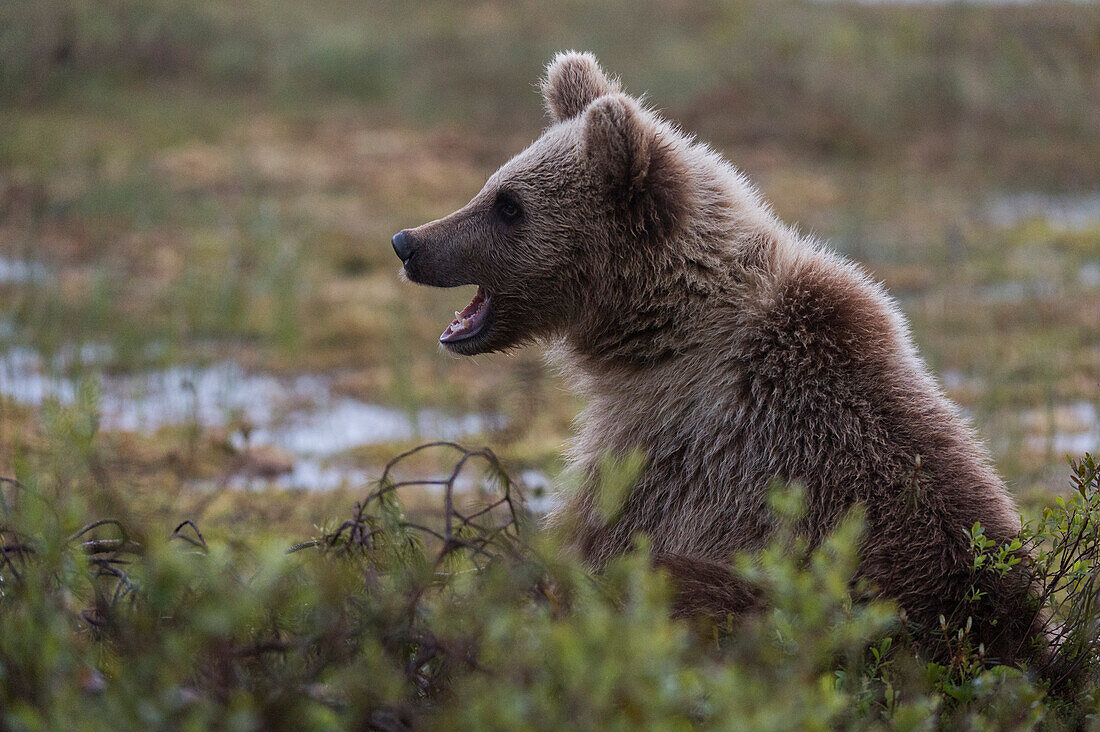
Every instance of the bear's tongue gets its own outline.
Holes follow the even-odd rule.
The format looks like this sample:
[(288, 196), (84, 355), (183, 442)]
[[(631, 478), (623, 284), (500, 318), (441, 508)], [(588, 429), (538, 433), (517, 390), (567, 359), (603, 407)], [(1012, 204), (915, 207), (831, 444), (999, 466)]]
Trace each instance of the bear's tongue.
[(476, 294), (468, 306), (460, 312), (455, 313), (455, 318), (447, 327), (439, 338), (440, 342), (452, 342), (462, 340), (471, 337), (480, 331), (485, 322), (490, 298), (488, 294), (479, 286)]

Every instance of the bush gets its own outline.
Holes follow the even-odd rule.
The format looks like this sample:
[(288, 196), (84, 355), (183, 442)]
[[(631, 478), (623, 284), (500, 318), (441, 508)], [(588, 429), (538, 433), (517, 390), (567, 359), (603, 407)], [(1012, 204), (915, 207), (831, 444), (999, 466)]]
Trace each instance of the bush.
[[(885, 602), (853, 600), (852, 580), (862, 522), (851, 515), (823, 545), (809, 552), (792, 537), (798, 496), (779, 492), (775, 504), (782, 528), (768, 550), (738, 559), (737, 570), (766, 595), (769, 610), (741, 624), (671, 621), (667, 578), (651, 569), (644, 544), (596, 578), (559, 556), (549, 540), (534, 532), (513, 487), (492, 453), (442, 444), (417, 449), (454, 450), (457, 468), (443, 484), (445, 512), (431, 527), (405, 514), (398, 495), (416, 482), (391, 478), (404, 456), (393, 462), (375, 490), (339, 527), (293, 547), (233, 540), (212, 544), (188, 521), (163, 538), (150, 526), (138, 533), (111, 519), (82, 524), (86, 510), (76, 493), (47, 495), (45, 479), (5, 480), (0, 525), (0, 727), (11, 729), (50, 727), (275, 727), (632, 728), (731, 727), (769, 729), (889, 726), (906, 729), (961, 725), (998, 729), (1081, 724), (1094, 707), (1096, 520), (1100, 505), (1097, 465), (1088, 457), (1073, 466), (1074, 492), (1023, 529), (1069, 649), (1083, 683), (1071, 702), (1049, 696), (1042, 681), (1026, 669), (985, 668), (958, 628), (959, 652), (949, 665), (925, 664), (914, 655), (896, 611)], [(483, 467), (486, 501), (470, 509), (452, 489), (458, 475)], [(998, 547), (984, 547), (991, 572), (1005, 559)]]

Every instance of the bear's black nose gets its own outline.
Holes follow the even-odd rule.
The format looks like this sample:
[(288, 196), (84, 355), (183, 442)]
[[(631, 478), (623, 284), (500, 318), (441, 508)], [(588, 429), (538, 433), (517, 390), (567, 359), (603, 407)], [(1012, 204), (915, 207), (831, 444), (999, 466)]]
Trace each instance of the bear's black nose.
[(403, 231), (396, 234), (392, 237), (392, 244), (395, 252), (402, 262), (406, 262), (412, 256), (413, 250), (413, 239)]

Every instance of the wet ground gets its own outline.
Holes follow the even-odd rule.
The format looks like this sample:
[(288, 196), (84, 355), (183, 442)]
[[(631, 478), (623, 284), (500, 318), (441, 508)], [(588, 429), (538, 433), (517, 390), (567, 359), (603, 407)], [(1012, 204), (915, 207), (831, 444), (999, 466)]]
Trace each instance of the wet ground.
[[(377, 477), (386, 458), (419, 441), (451, 439), (497, 448), (545, 509), (578, 404), (537, 353), (460, 360), (439, 352), (435, 338), (469, 294), (402, 285), (387, 237), (402, 226), (434, 218), (461, 205), (504, 154), (455, 146), (453, 136), (376, 128), (356, 116), (300, 127), (263, 117), (227, 127), (226, 140), (153, 148), (140, 171), (65, 177), (48, 189), (18, 182), (6, 188), (12, 213), (0, 230), (0, 395), (7, 403), (37, 410), (50, 401), (72, 405), (86, 383), (96, 385), (101, 432), (151, 436), (179, 426), (222, 437), (242, 457), (217, 475), (202, 474), (189, 482), (196, 487), (330, 491), (363, 486)], [(806, 168), (786, 158), (762, 162), (743, 150), (744, 159), (782, 215), (860, 261), (893, 292), (913, 322), (917, 345), (990, 445), (999, 467), (1017, 487), (1061, 487), (1065, 457), (1100, 448), (1100, 192), (971, 190), (915, 175), (880, 179), (844, 168)]]
[[(6, 345), (0, 358), (0, 396), (22, 406), (39, 407), (51, 399), (63, 405), (75, 402), (83, 379), (96, 384), (101, 430), (150, 434), (169, 426), (192, 425), (203, 430), (224, 429), (235, 449), (260, 456), (249, 467), (219, 481), (221, 486), (246, 487), (267, 483), (286, 488), (325, 490), (368, 483), (375, 471), (353, 458), (355, 450), (367, 446), (437, 440), (481, 439), (508, 426), (507, 414), (465, 413), (430, 407), (400, 409), (348, 395), (336, 386), (344, 374), (331, 371), (288, 375), (268, 373), (226, 359), (200, 366), (183, 365), (113, 374), (101, 367), (114, 361), (111, 345), (62, 345), (51, 358), (45, 358), (31, 347), (15, 343), (13, 323), (0, 320), (0, 337)], [(977, 415), (967, 408), (998, 453), (1016, 450), (1051, 461), (1100, 449), (1100, 420), (1095, 399), (1053, 401), (1042, 407), (1002, 409)], [(1046, 231), (1100, 232), (1100, 193), (1069, 195), (1018, 193), (993, 195), (978, 216), (988, 226), (1003, 229), (1040, 224)], [(1035, 277), (1003, 280), (977, 287), (978, 299), (991, 305), (1055, 301), (1065, 297), (1067, 288), (1100, 294), (1100, 259), (1086, 258), (1077, 265), (1076, 275), (1057, 280), (1039, 271)], [(29, 289), (53, 281), (57, 274), (42, 262), (0, 255), (0, 286)], [(965, 404), (990, 388), (986, 375), (947, 368), (941, 375), (946, 390)], [(544, 503), (553, 492), (551, 482), (543, 471), (527, 469), (522, 479)]]
[(266, 476), (280, 486), (318, 490), (368, 482), (367, 473), (339, 460), (341, 454), (361, 446), (416, 441), (454, 440), (479, 435), (501, 426), (503, 417), (490, 415), (449, 415), (434, 409), (420, 409), (413, 414), (335, 393), (332, 374), (308, 374), (286, 377), (250, 372), (228, 360), (205, 367), (174, 367), (157, 371), (118, 375), (95, 373), (96, 362), (105, 359), (110, 348), (86, 346), (64, 350), (60, 356), (47, 360), (27, 347), (11, 347), (0, 359), (0, 395), (20, 405), (39, 407), (51, 399), (64, 406), (76, 402), (82, 379), (65, 373), (82, 373), (98, 394), (101, 430), (152, 434), (167, 426), (192, 425), (202, 429), (231, 428), (230, 438), (237, 449), (274, 448), (278, 453), (268, 452)]

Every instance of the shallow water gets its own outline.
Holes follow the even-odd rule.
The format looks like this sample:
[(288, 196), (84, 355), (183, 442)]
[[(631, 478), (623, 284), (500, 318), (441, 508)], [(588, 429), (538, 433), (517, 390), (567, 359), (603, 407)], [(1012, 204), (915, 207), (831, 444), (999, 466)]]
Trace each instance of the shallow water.
[(0, 255), (0, 284), (8, 285), (13, 284), (31, 284), (45, 281), (49, 276), (48, 270), (41, 264), (33, 261), (14, 259)]
[(1095, 453), (1100, 450), (1100, 412), (1092, 402), (1079, 401), (1040, 409), (1028, 410), (1022, 414), (1021, 423), (1028, 432), (1024, 441), (1025, 447), (1034, 452), (1050, 452), (1060, 455), (1078, 456), (1088, 452)]
[(1100, 191), (1079, 194), (1052, 194), (1032, 192), (1003, 193), (993, 197), (988, 204), (986, 211), (989, 222), (996, 226), (1007, 228), (1028, 220), (1037, 219), (1043, 220), (1056, 230), (1069, 231), (1080, 231), (1100, 227)]
[(526, 508), (533, 514), (539, 516), (544, 515), (558, 507), (562, 498), (555, 492), (555, 488), (550, 477), (540, 471), (534, 470), (525, 470), (520, 473), (518, 480), (524, 495)]
[[(12, 322), (0, 319), (0, 360), (0, 395), (25, 406), (40, 406), (51, 399), (68, 406), (78, 399), (82, 378), (70, 374), (88, 374), (96, 381), (101, 430), (150, 434), (166, 426), (183, 425), (229, 429), (231, 442), (239, 450), (274, 448), (280, 458), (265, 467), (278, 475), (257, 478), (245, 471), (228, 477), (218, 484), (242, 488), (269, 483), (297, 489), (330, 490), (345, 485), (363, 485), (371, 479), (365, 471), (339, 458), (340, 454), (357, 447), (390, 442), (457, 440), (502, 427), (502, 416), (476, 414), (452, 415), (436, 409), (400, 410), (336, 393), (331, 374), (306, 374), (287, 377), (248, 371), (229, 359), (205, 367), (179, 366), (127, 375), (105, 375), (100, 367), (114, 355), (108, 346), (91, 344), (64, 346), (49, 360), (29, 347), (9, 345), (15, 331)], [(50, 270), (38, 261), (0, 256), (0, 285), (36, 285), (53, 278)]]
[(1078, 278), (1081, 284), (1087, 287), (1094, 288), (1100, 287), (1100, 260), (1096, 261), (1091, 261), (1087, 262), (1081, 266), (1078, 272)]
[[(455, 440), (500, 427), (501, 417), (473, 414), (454, 416), (429, 408), (412, 413), (336, 394), (330, 375), (312, 374), (284, 377), (247, 371), (230, 360), (203, 367), (174, 366), (166, 369), (122, 376), (97, 374), (101, 430), (150, 433), (166, 426), (194, 424), (205, 428), (220, 427), (234, 428), (231, 439), (238, 449), (260, 446), (276, 448), (291, 457), (293, 468), (274, 479), (277, 484), (295, 488), (328, 489), (367, 481), (365, 472), (332, 459), (338, 454), (359, 446), (413, 440)], [(53, 398), (63, 405), (75, 403), (80, 386), (78, 379), (63, 375), (76, 364), (94, 372), (94, 364), (106, 355), (103, 347), (64, 349), (58, 357), (48, 361), (30, 348), (14, 347), (0, 358), (0, 395), (24, 405), (38, 406)], [(241, 476), (233, 483), (252, 482)]]
[(989, 303), (996, 303), (1015, 304), (1034, 300), (1043, 301), (1052, 301), (1064, 297), (1065, 289), (1062, 283), (1050, 280), (1033, 280), (1029, 281), (1015, 280), (1010, 280), (981, 286), (979, 290), (982, 300)]

